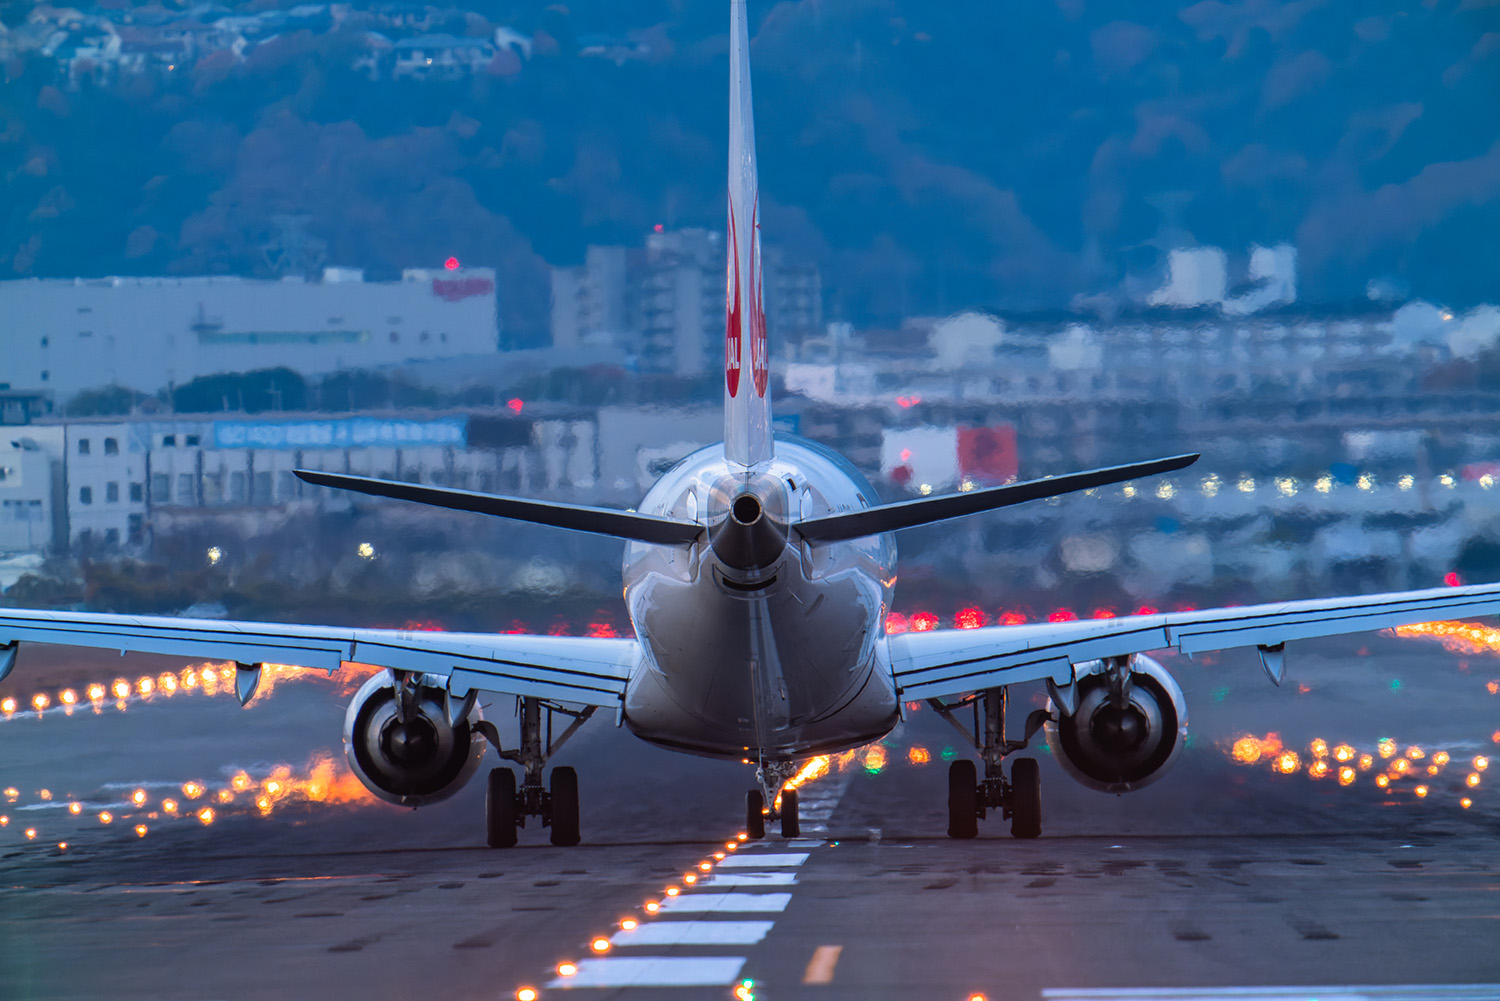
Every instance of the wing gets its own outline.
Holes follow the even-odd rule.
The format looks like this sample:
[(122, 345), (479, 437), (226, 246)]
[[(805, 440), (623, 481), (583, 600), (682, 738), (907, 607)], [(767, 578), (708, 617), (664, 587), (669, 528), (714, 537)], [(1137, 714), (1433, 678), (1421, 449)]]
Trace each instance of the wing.
[(277, 663), (334, 671), (345, 661), (449, 677), (448, 690), (460, 695), (475, 689), (598, 706), (619, 706), (628, 677), (640, 658), (635, 639), (474, 634), (316, 626), (127, 615), (0, 609), (0, 646), (31, 642), (237, 661), (244, 664)]
[(945, 696), (1024, 681), (1050, 679), (1061, 686), (1072, 682), (1074, 664), (1170, 647), (1187, 654), (1241, 646), (1256, 646), (1273, 680), (1279, 683), (1282, 646), (1289, 641), (1455, 618), (1500, 614), (1500, 583), (1151, 615), (1017, 626), (896, 634), (887, 640), (898, 692), (907, 700)]

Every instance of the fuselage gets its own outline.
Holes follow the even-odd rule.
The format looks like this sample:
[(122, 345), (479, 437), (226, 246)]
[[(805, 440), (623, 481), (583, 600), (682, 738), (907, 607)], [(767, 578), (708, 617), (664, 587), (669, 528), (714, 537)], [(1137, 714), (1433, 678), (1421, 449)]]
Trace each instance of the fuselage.
[(726, 460), (722, 446), (707, 447), (684, 458), (654, 485), (640, 504), (640, 512), (699, 522), (706, 527), (703, 541), (686, 548), (629, 543), (624, 560), (625, 597), (643, 656), (627, 688), (623, 720), (639, 737), (680, 751), (756, 761), (783, 761), (860, 746), (887, 733), (900, 717), (885, 646), (883, 623), (894, 585), (895, 545), (889, 534), (816, 547), (799, 542), (794, 529), (749, 561), (709, 541), (752, 497), (770, 524), (782, 530), (800, 520), (868, 507), (878, 499), (868, 481), (838, 454), (806, 439), (778, 435), (773, 459), (749, 469)]

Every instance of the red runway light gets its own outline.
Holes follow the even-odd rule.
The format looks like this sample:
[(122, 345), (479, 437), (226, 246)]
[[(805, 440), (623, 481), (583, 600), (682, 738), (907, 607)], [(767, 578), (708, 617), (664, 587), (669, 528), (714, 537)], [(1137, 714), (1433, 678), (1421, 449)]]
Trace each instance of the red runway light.
[(460, 266), (460, 261), (455, 257), (451, 256), (445, 260), (444, 267), (448, 270), (457, 270)]
[(976, 607), (968, 607), (959, 611), (956, 616), (956, 626), (961, 629), (970, 629), (982, 627), (986, 624), (984, 612)]
[(1077, 615), (1073, 610), (1065, 608), (1059, 608), (1049, 615), (1049, 622), (1064, 622), (1077, 620)]

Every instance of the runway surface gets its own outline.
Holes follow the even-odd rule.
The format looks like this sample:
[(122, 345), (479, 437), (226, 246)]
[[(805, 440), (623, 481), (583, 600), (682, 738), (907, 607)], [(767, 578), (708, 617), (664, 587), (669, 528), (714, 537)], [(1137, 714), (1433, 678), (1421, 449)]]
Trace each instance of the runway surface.
[[(739, 843), (750, 768), (666, 753), (596, 719), (554, 760), (580, 770), (585, 844), (559, 850), (533, 825), (512, 851), (483, 848), (481, 781), (437, 807), (408, 812), (363, 798), (342, 766), (339, 733), (347, 685), (288, 679), (246, 711), (196, 671), (188, 689), (178, 660), (28, 649), (2, 692), (19, 700), (0, 730), (0, 999), (509, 999), (528, 986), (542, 998), (725, 999), (746, 979), (756, 999), (867, 999), (1338, 998), (1500, 998), (1500, 767), (1478, 769), (1474, 757), (1500, 756), (1500, 657), (1448, 652), (1428, 641), (1365, 637), (1295, 646), (1282, 690), (1268, 684), (1251, 654), (1166, 662), (1188, 690), (1194, 741), (1165, 780), (1133, 796), (1107, 797), (1076, 786), (1043, 751), (1044, 837), (1019, 842), (992, 816), (971, 843), (944, 838), (945, 757), (964, 752), (955, 733), (929, 710), (917, 710), (885, 744), (857, 755), (803, 790), (803, 839)], [(1234, 740), (1273, 734), (1300, 756), (1293, 775), (1231, 760)], [(1314, 779), (1314, 739), (1326, 742), (1329, 773)], [(1349, 784), (1340, 786), (1336, 748), (1350, 746)], [(1374, 782), (1400, 758), (1409, 763), (1386, 790)], [(493, 698), (489, 718), (510, 720), (511, 700)], [(49, 697), (42, 716), (26, 711), (35, 693)], [(58, 704), (65, 689), (79, 700), (67, 713)]]

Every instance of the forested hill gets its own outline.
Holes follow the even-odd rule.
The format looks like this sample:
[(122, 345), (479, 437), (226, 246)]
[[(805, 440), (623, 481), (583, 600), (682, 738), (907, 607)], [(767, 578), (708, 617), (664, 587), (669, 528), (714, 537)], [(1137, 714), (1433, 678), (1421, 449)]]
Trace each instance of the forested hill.
[[(1124, 300), (1159, 281), (1162, 247), (1197, 240), (1242, 255), (1253, 242), (1297, 244), (1302, 298), (1341, 301), (1363, 296), (1371, 278), (1456, 307), (1494, 297), (1500, 242), (1500, 8), (1483, 0), (1128, 3), (1118, 0), (1004, 4), (919, 0), (751, 0), (765, 240), (816, 260), (823, 268), (829, 315), (872, 324), (967, 306), (1059, 308), (1086, 294)], [(503, 324), (522, 341), (546, 336), (547, 265), (579, 262), (587, 243), (636, 243), (650, 226), (723, 225), (728, 6), (719, 0), (575, 0), (566, 6), (504, 2), (464, 9), (253, 2), (186, 7), (114, 3), (74, 12), (28, 4), (2, 5), (3, 90), (0, 94), (0, 277), (135, 274), (269, 273), (265, 248), (287, 216), (299, 217), (330, 263), (365, 267), (373, 278), (455, 257), (500, 269)], [(398, 77), (393, 62), (416, 37), (488, 39), (495, 54), (448, 79)], [(82, 59), (94, 36), (112, 31), (137, 68)], [(197, 48), (163, 49), (188, 24)]]

